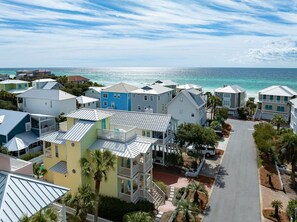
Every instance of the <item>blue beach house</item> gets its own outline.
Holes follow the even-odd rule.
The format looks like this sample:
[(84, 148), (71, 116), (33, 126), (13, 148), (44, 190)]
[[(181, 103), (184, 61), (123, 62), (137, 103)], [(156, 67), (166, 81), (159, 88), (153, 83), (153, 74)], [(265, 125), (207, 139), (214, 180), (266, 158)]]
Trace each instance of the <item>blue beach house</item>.
[(100, 104), (101, 108), (105, 108), (114, 109), (120, 110), (131, 111), (131, 91), (137, 90), (139, 88), (132, 85), (121, 82), (122, 83), (119, 83), (101, 90), (101, 95)]

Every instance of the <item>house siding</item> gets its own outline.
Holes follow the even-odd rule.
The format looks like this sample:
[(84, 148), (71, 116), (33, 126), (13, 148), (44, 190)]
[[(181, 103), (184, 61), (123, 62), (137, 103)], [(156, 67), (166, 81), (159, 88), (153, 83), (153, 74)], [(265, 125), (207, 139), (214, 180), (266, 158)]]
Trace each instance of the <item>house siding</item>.
[[(100, 107), (105, 108), (111, 108), (113, 103), (114, 105), (114, 107), (112, 108), (119, 110), (124, 110), (129, 111), (131, 110), (130, 103), (130, 98), (129, 94), (131, 93), (124, 93), (106, 92), (102, 91), (100, 97), (101, 95), (100, 103)], [(102, 95), (107, 94), (107, 98), (102, 97), (104, 96)], [(120, 95), (120, 98), (118, 98), (118, 95)]]
[(8, 134), (8, 140), (7, 142), (11, 139), (17, 134), (21, 133), (26, 132), (26, 123), (30, 122), (30, 118), (29, 114), (19, 122)]

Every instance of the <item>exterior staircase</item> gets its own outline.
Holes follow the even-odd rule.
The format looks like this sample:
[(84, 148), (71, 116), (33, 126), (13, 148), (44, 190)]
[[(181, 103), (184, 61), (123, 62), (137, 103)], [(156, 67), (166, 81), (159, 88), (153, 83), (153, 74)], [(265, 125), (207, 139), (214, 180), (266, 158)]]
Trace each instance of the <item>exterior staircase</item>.
[(154, 203), (156, 210), (161, 204), (162, 206), (165, 202), (165, 194), (153, 181), (151, 184), (151, 188), (147, 191), (146, 195), (146, 199), (151, 202)]

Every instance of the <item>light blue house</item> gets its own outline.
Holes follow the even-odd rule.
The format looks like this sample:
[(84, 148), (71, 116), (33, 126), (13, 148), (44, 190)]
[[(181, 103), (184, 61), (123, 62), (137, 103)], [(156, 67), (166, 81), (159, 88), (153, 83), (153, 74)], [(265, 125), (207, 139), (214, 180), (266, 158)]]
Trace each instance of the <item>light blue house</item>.
[(101, 95), (100, 104), (101, 108), (105, 108), (121, 110), (131, 111), (131, 91), (137, 90), (139, 88), (122, 82), (115, 85), (106, 88), (101, 90)]

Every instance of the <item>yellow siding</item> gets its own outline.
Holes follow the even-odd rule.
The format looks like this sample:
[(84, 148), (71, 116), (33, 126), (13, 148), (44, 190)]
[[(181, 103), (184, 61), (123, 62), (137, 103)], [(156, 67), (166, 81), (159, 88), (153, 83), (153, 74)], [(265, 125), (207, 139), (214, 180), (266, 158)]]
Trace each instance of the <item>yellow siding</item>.
[(67, 121), (67, 130), (68, 130), (73, 126), (75, 121), (74, 120), (73, 118), (69, 118), (68, 116)]
[(117, 170), (117, 166), (115, 163), (115, 170), (111, 171), (108, 172), (107, 177), (107, 181), (103, 181), (101, 184), (100, 190), (100, 194), (114, 197), (118, 197), (118, 191)]

